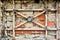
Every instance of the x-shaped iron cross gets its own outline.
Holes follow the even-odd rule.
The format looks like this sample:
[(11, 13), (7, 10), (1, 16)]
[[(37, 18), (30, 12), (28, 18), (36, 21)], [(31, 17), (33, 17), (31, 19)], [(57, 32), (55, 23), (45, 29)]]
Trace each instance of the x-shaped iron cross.
[(27, 19), (27, 21), (25, 21), (15, 27), (17, 28), (22, 25), (28, 22), (32, 22), (42, 27), (46, 27), (45, 26), (37, 22), (34, 22), (33, 19), (43, 14), (44, 13), (46, 12), (44, 11), (40, 13), (39, 13), (33, 17), (28, 17), (22, 14), (23, 13), (19, 13), (15, 12), (18, 14), (23, 17)]

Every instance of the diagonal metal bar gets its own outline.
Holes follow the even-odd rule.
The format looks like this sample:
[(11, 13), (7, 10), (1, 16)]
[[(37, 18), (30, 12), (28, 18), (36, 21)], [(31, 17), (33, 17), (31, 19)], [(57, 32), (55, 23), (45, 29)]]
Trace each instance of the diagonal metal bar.
[(32, 22), (44, 28), (45, 26), (37, 22)]
[(44, 11), (40, 13), (33, 17), (34, 18), (35, 18), (44, 13), (46, 12)]
[(24, 21), (24, 22), (16, 26), (15, 28), (17, 28), (22, 25), (28, 22), (26, 21)]
[(18, 14), (23, 17), (26, 18), (28, 18), (26, 16), (22, 14), (17, 12), (17, 14)]

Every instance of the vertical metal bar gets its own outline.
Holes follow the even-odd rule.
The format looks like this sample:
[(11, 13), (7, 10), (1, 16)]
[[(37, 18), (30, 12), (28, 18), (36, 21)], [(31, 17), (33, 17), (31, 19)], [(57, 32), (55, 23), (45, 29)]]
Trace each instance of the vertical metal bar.
[(46, 34), (46, 40), (47, 38), (47, 14), (45, 14), (46, 20), (45, 19), (45, 24), (46, 30), (45, 28)]
[(47, 2), (44, 4), (46, 4), (45, 7), (46, 14), (45, 15), (46, 19), (45, 20), (45, 25), (46, 29), (45, 27), (46, 35), (45, 33), (46, 40), (47, 40)]
[[(13, 12), (13, 37), (15, 37), (15, 28), (14, 30), (15, 26), (15, 16), (14, 11)], [(13, 1), (13, 10), (14, 10), (14, 0)]]
[(15, 26), (15, 14), (13, 14), (13, 37), (15, 37), (15, 28), (14, 30)]
[(57, 29), (56, 36), (58, 40), (58, 12), (59, 8), (58, 10), (58, 4), (57, 3), (59, 2), (56, 3), (57, 7), (55, 8), (57, 9), (56, 16), (56, 23)]

